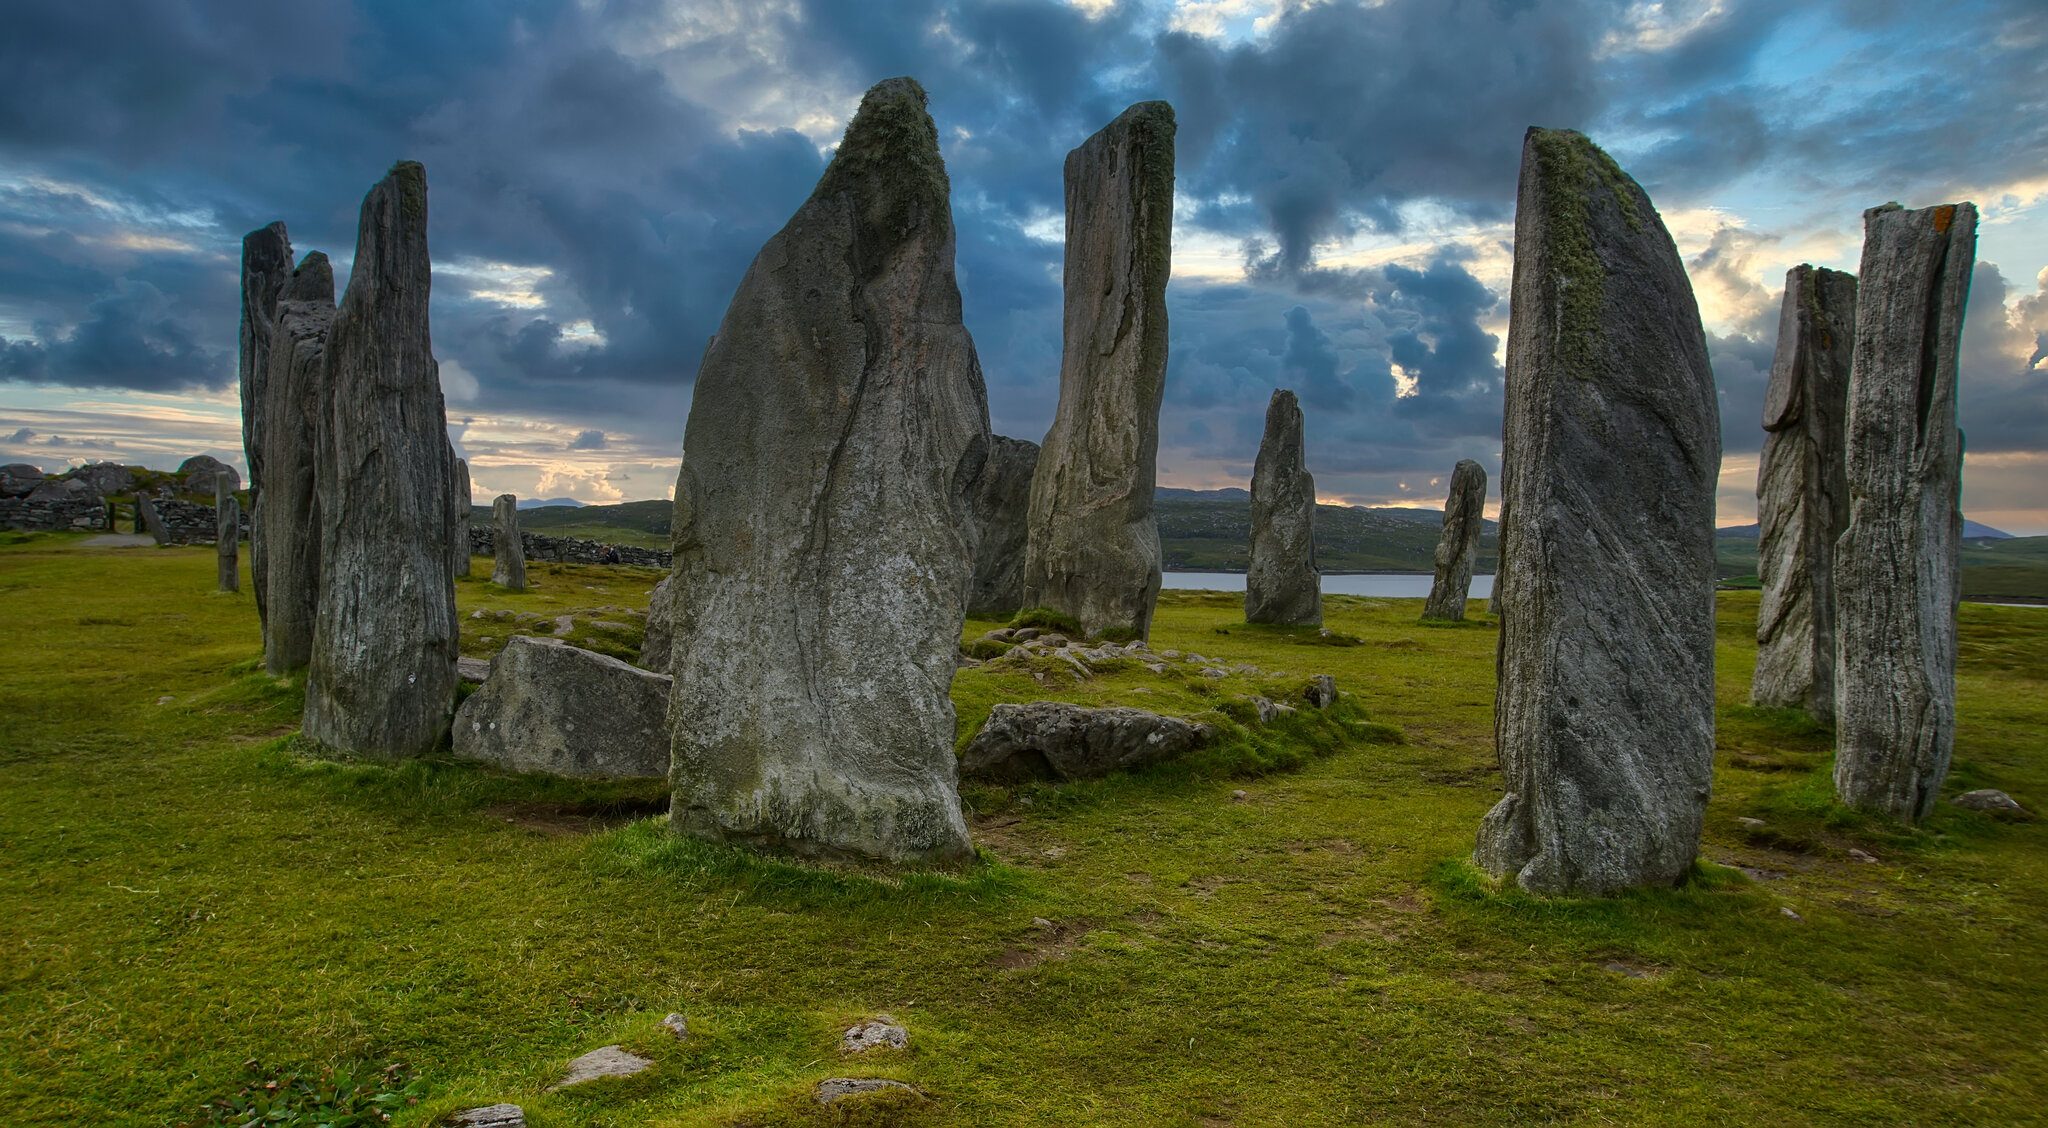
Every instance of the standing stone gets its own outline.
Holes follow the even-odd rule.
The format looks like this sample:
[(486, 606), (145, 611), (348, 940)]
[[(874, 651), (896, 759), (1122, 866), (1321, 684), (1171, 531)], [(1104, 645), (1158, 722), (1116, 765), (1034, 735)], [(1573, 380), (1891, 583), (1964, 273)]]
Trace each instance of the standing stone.
[(1030, 491), (1041, 448), (1034, 442), (992, 435), (988, 457), (969, 497), (976, 535), (975, 566), (968, 603), (969, 616), (998, 618), (1024, 608), (1024, 573), (1028, 539)]
[(1836, 651), (1833, 560), (1836, 543), (1847, 527), (1849, 498), (1844, 457), (1845, 421), (1855, 319), (1857, 280), (1854, 275), (1801, 264), (1787, 273), (1777, 344), (1764, 410), (1765, 439), (1758, 470), (1758, 574), (1762, 589), (1756, 632), (1758, 651), (1750, 698), (1754, 706), (1801, 709), (1822, 723), (1833, 723)]
[(265, 387), (270, 369), (270, 355), (278, 299), (293, 274), (293, 254), (285, 225), (277, 221), (244, 236), (241, 276), (242, 293), (239, 356), (239, 386), (245, 459), (249, 469), (252, 589), (260, 622), (268, 622), (266, 533), (262, 527), (261, 491), (264, 487), (265, 411), (270, 400)]
[(665, 674), (670, 672), (676, 609), (674, 575), (669, 575), (659, 581), (651, 592), (646, 629), (644, 633), (639, 663), (645, 669)]
[(1714, 737), (1714, 503), (1721, 448), (1715, 390), (1698, 311), (1682, 262), (1647, 194), (1605, 154), (1577, 132), (1533, 129), (1526, 136), (1518, 191), (1503, 443), (1502, 575), (1508, 609), (1499, 642), (1496, 739), (1508, 793), (1482, 822), (1476, 864), (1535, 892), (1595, 894), (1680, 881), (1694, 865), (1711, 778)]
[(1846, 472), (1849, 489), (1849, 523), (1835, 555), (1838, 654), (1836, 788), (1843, 803), (1906, 820), (1919, 820), (1932, 810), (1952, 756), (1961, 519), (1959, 503), (1962, 443), (1956, 420), (1958, 347), (1975, 255), (1976, 208), (1967, 203), (1910, 211), (1893, 204), (1867, 211), (1847, 412)]
[(451, 553), (454, 575), (459, 578), (471, 575), (472, 554), (471, 539), (471, 523), (473, 515), (473, 499), (471, 478), (466, 460), (456, 458), (454, 462), (455, 469), (453, 487), (454, 532), (451, 541)]
[(1250, 555), (1245, 602), (1246, 622), (1289, 625), (1319, 625), (1322, 620), (1319, 573), (1316, 566), (1313, 527), (1316, 499), (1313, 477), (1305, 468), (1303, 417), (1295, 392), (1278, 388), (1271, 397), (1251, 487), (1250, 511), (1251, 521)]
[(494, 563), (492, 583), (513, 591), (524, 591), (526, 587), (526, 567), (523, 539), (520, 529), (516, 495), (502, 494), (495, 499), (493, 505), (494, 529)]
[(226, 481), (217, 479), (215, 505), (218, 591), (231, 593), (239, 591), (238, 549), (240, 538), (240, 507), (238, 497), (228, 489)]
[(1468, 459), (1459, 461), (1455, 467), (1446, 504), (1440, 541), (1435, 551), (1433, 585), (1421, 616), (1428, 620), (1462, 621), (1484, 524), (1483, 512), (1487, 491), (1487, 476), (1481, 464)]
[[(265, 489), (252, 493), (252, 586), (266, 593), (267, 614), (263, 621), (265, 666), (277, 676), (306, 667), (311, 661), (319, 603), (321, 530), (317, 477), (320, 426), (330, 407), (324, 358), (335, 313), (333, 274), (326, 255), (310, 251), (301, 262), (278, 299), (268, 358), (269, 371), (262, 385), (264, 408), (259, 450), (265, 469)], [(254, 571), (258, 559), (265, 563), (261, 573)]]
[(740, 284), (700, 368), (688, 421), (675, 512), (672, 824), (682, 833), (804, 852), (898, 860), (955, 860), (972, 852), (957, 796), (954, 711), (949, 695), (973, 562), (967, 495), (987, 456), (986, 398), (979, 366), (961, 317), (947, 179), (922, 87), (901, 77), (871, 88), (813, 194), (761, 251)]
[(1067, 156), (1065, 167), (1066, 221), (1063, 350), (1058, 406), (1032, 481), (1024, 601), (1072, 616), (1088, 633), (1131, 632), (1143, 639), (1149, 631), (1161, 579), (1161, 552), (1154, 513), (1158, 417), (1164, 386), (1167, 343), (1165, 292), (1169, 274), (1176, 117), (1167, 102), (1138, 103)]
[(426, 179), (420, 163), (399, 162), (365, 197), (350, 281), (332, 324), (326, 351), (327, 413), (320, 430), (316, 478), (322, 528), (319, 607), (302, 727), (309, 739), (343, 754), (383, 759), (413, 757), (432, 751), (447, 732), (456, 686), (457, 626), (448, 551), (450, 467), (444, 408), (430, 336)]

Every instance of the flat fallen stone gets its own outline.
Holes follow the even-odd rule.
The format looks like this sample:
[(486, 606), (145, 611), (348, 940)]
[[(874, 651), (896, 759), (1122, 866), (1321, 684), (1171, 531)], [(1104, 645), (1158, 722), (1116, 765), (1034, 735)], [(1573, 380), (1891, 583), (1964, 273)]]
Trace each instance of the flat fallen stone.
[(1209, 726), (1129, 707), (1089, 708), (1060, 702), (998, 703), (962, 755), (961, 774), (1004, 783), (1046, 778), (1064, 780), (1092, 778), (1172, 759), (1202, 746), (1213, 736)]
[(1997, 813), (2025, 813), (2025, 808), (2005, 792), (1994, 789), (1979, 789), (1960, 794), (1951, 801), (1956, 805), (1967, 809)]
[(842, 1037), (842, 1051), (860, 1053), (876, 1049), (905, 1049), (908, 1045), (909, 1037), (906, 1028), (884, 1017), (859, 1023), (848, 1029)]
[(670, 744), (665, 720), (672, 679), (549, 637), (513, 636), (491, 665), (485, 682), (463, 702), (454, 721), (453, 755), (517, 771), (596, 779), (666, 777), (670, 766)]
[(560, 1089), (604, 1079), (631, 1077), (652, 1068), (655, 1062), (625, 1050), (619, 1045), (610, 1045), (591, 1051), (571, 1061), (564, 1077), (550, 1088)]
[(815, 1090), (816, 1098), (820, 1104), (830, 1104), (844, 1097), (877, 1092), (900, 1091), (921, 1097), (920, 1093), (913, 1087), (900, 1081), (878, 1078), (833, 1078), (819, 1082)]
[(456, 1112), (448, 1122), (456, 1128), (526, 1128), (526, 1122), (522, 1108), (516, 1104), (500, 1103)]

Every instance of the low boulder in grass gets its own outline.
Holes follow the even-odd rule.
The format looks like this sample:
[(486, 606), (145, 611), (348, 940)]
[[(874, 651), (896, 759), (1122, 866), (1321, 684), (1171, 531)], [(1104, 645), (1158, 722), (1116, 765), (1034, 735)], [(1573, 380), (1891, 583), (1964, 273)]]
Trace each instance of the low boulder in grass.
[(1036, 779), (1070, 780), (1099, 777), (1173, 759), (1205, 745), (1214, 735), (1207, 725), (1127, 707), (1092, 708), (1057, 702), (1035, 702), (1019, 704), (997, 704), (962, 756), (962, 776), (999, 783), (1016, 783)]
[(512, 770), (581, 778), (664, 778), (669, 774), (670, 742), (665, 717), (672, 679), (554, 639), (514, 636), (491, 664), (489, 676), (458, 710), (453, 728), (454, 755)]

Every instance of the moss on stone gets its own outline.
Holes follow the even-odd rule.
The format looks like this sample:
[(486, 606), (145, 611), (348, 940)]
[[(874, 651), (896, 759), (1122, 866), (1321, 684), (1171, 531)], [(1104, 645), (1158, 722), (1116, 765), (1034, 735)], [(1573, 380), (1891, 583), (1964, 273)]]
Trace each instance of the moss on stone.
[(1590, 199), (1596, 183), (1611, 193), (1622, 216), (1632, 231), (1641, 231), (1642, 217), (1635, 201), (1640, 187), (1603, 151), (1577, 130), (1532, 129), (1529, 140), (1538, 164), (1539, 207), (1547, 223), (1547, 262), (1559, 291), (1558, 357), (1569, 371), (1583, 376), (1596, 363), (1595, 346), (1598, 336), (1606, 273), (1594, 244)]

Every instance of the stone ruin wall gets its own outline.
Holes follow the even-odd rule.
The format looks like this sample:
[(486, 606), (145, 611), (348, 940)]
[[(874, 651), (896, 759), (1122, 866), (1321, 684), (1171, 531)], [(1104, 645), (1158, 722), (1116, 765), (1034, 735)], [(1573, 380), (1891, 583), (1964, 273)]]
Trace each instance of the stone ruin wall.
[[(657, 550), (625, 545), (613, 545), (576, 538), (557, 538), (522, 531), (521, 539), (527, 561), (600, 564), (605, 550), (611, 548), (617, 552), (620, 564), (669, 569), (672, 565), (672, 552), (665, 550)], [(471, 555), (492, 557), (495, 553), (495, 530), (482, 523), (472, 523), (469, 531)]]
[(26, 497), (0, 498), (0, 528), (25, 531), (106, 531), (109, 510), (100, 498), (45, 500), (32, 500)]

